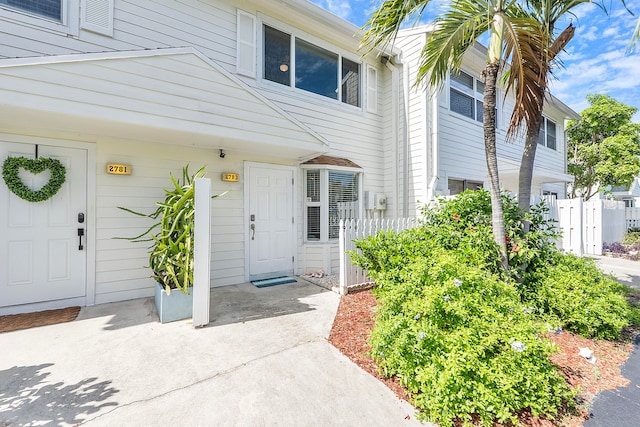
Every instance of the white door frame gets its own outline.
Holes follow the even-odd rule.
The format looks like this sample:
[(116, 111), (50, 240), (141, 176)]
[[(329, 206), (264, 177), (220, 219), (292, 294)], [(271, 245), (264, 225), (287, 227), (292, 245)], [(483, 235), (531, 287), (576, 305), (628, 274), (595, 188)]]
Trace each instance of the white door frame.
[[(85, 230), (86, 264), (86, 297), (77, 299), (76, 304), (84, 306), (94, 305), (96, 293), (96, 212), (96, 144), (89, 142), (40, 137), (17, 134), (0, 133), (0, 140), (11, 142), (83, 149), (87, 150), (87, 182)], [(14, 309), (8, 308), (4, 314), (12, 314), (8, 311), (17, 312), (44, 310), (68, 305), (69, 299), (49, 302), (44, 302), (22, 305)]]
[(244, 261), (245, 269), (245, 281), (250, 281), (250, 247), (249, 243), (250, 235), (250, 214), (249, 210), (250, 198), (250, 186), (249, 171), (251, 167), (271, 168), (271, 169), (291, 171), (293, 180), (292, 191), (292, 213), (294, 220), (291, 245), (294, 258), (293, 266), (294, 274), (296, 270), (298, 252), (297, 249), (297, 226), (298, 222), (297, 199), (297, 167), (267, 163), (245, 161), (244, 164), (243, 208), (244, 222), (243, 220), (244, 227), (245, 257)]

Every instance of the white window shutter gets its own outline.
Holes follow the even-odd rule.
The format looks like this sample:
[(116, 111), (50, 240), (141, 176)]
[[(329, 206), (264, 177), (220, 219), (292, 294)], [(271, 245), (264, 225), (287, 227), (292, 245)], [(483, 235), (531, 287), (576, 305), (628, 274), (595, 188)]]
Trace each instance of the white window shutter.
[(256, 21), (255, 16), (238, 9), (237, 18), (237, 53), (236, 72), (250, 77), (255, 78), (256, 74)]
[(370, 65), (367, 65), (367, 111), (369, 112), (376, 113), (378, 108), (378, 76), (377, 69)]
[(81, 0), (81, 24), (82, 28), (90, 31), (109, 36), (113, 36), (114, 4), (114, 0)]

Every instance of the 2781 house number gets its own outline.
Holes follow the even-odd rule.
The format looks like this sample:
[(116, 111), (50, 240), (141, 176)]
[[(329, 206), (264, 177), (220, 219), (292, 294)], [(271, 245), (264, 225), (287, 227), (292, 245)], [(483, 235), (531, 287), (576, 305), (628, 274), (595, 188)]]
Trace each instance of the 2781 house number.
[(117, 164), (107, 164), (106, 168), (106, 172), (109, 174), (124, 175), (130, 175), (131, 173), (131, 166), (129, 165)]

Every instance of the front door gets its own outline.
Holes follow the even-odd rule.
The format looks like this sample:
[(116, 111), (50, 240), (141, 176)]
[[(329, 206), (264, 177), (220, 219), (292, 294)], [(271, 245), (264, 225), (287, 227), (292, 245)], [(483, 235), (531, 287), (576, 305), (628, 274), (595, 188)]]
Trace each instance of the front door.
[[(86, 297), (86, 255), (85, 236), (81, 236), (82, 248), (80, 244), (79, 229), (86, 230), (86, 224), (87, 150), (83, 149), (8, 142), (0, 141), (0, 164), (8, 157), (20, 157), (35, 158), (36, 150), (39, 157), (55, 158), (63, 164), (66, 170), (66, 181), (55, 195), (46, 201), (30, 202), (22, 199), (11, 192), (4, 181), (0, 181), (0, 296), (0, 306), (7, 306)], [(23, 183), (33, 190), (39, 189), (47, 183), (50, 177), (50, 171), (34, 174), (21, 169), (19, 174)]]
[(264, 164), (250, 164), (247, 168), (247, 178), (249, 199), (248, 214), (249, 275), (250, 279), (265, 278), (271, 276), (292, 274), (294, 261), (294, 245), (293, 186), (294, 168)]

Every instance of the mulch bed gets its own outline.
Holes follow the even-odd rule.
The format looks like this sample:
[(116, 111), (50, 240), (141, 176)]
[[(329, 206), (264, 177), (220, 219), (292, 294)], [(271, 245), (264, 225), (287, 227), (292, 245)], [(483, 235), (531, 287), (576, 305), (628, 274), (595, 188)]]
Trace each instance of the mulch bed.
[[(628, 380), (621, 376), (620, 365), (628, 358), (633, 346), (628, 342), (612, 342), (586, 339), (565, 331), (559, 334), (550, 334), (549, 338), (559, 347), (559, 352), (551, 356), (551, 361), (559, 367), (560, 372), (567, 380), (569, 384), (579, 389), (578, 402), (580, 403), (577, 414), (565, 415), (561, 422), (534, 417), (526, 413), (520, 414), (519, 418), (522, 425), (533, 427), (548, 427), (561, 425), (565, 427), (581, 426), (588, 417), (588, 408), (594, 396), (601, 391), (610, 390), (628, 385)], [(342, 297), (329, 339), (329, 342), (360, 367), (386, 384), (399, 398), (409, 401), (409, 396), (396, 378), (382, 378), (379, 374), (378, 367), (369, 355), (370, 347), (367, 342), (374, 323), (376, 301), (370, 290), (363, 290)], [(597, 361), (594, 365), (578, 355), (580, 347), (587, 347), (594, 351)]]
[(35, 327), (67, 322), (75, 320), (80, 311), (81, 307), (75, 306), (61, 309), (48, 310), (31, 313), (20, 314), (0, 316), (0, 333)]

